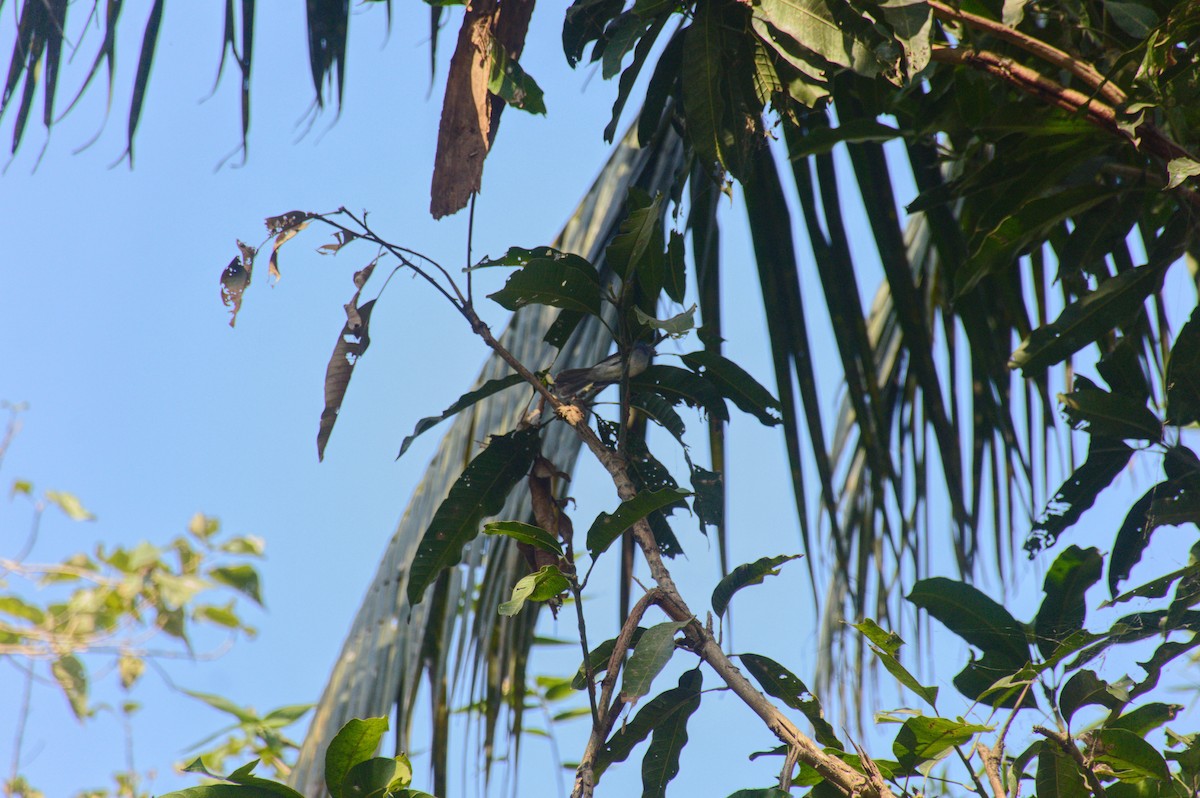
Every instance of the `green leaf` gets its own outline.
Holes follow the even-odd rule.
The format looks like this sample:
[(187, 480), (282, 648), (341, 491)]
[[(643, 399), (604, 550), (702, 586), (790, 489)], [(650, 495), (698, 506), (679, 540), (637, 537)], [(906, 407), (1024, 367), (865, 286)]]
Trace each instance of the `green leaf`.
[(384, 734), (388, 728), (388, 720), (384, 717), (363, 719), (352, 719), (344, 725), (330, 743), (325, 755), (325, 776), (326, 784), (332, 798), (342, 798), (344, 781), (353, 767), (370, 759), (378, 748)]
[(654, 511), (671, 505), (692, 494), (685, 489), (668, 487), (657, 490), (644, 491), (629, 500), (623, 502), (612, 514), (601, 512), (596, 518), (588, 532), (587, 539), (588, 549), (593, 558), (605, 551), (625, 530)]
[(501, 42), (493, 38), (491, 42), (491, 56), (488, 91), (504, 100), (510, 106), (535, 114), (546, 114), (543, 92), (534, 79), (524, 71), (515, 59), (511, 58)]
[(256, 603), (263, 606), (260, 588), (259, 574), (251, 565), (237, 565), (235, 566), (223, 566), (215, 568), (209, 571), (209, 575), (214, 581), (228, 586), (249, 597)]
[(34, 624), (41, 624), (47, 615), (43, 609), (35, 605), (31, 604), (16, 596), (0, 596), (0, 612), (15, 617), (28, 621)]
[[(861, 27), (848, 24), (850, 15), (859, 16), (849, 6), (836, 0), (761, 0), (756, 9), (756, 14), (782, 33), (790, 37), (803, 47), (814, 52), (826, 60), (843, 67), (849, 67), (869, 78), (877, 73), (883, 65), (874, 54), (872, 43), (864, 37)], [(835, 17), (835, 10), (842, 14)], [(859, 18), (860, 25), (865, 21)]]
[(333, 798), (389, 798), (412, 782), (412, 768), (406, 756), (399, 756), (394, 758), (376, 757), (360, 762), (352, 767), (343, 779), (340, 794), (333, 794)]
[(565, 258), (560, 260), (548, 259), (535, 259), (509, 277), (504, 288), (488, 296), (507, 310), (515, 310), (530, 304), (546, 305), (600, 316), (600, 283), (594, 268), (582, 259)]
[(498, 613), (503, 616), (513, 616), (519, 613), (526, 601), (547, 601), (568, 590), (571, 585), (566, 577), (554, 565), (545, 565), (536, 572), (523, 577), (513, 588), (510, 600), (499, 604)]
[(1107, 488), (1128, 463), (1133, 454), (1133, 449), (1120, 441), (1099, 436), (1091, 436), (1086, 460), (1058, 489), (1039, 520), (1035, 524), (1031, 536), (1024, 546), (1031, 553), (1054, 544), (1060, 534), (1077, 522), (1084, 512), (1093, 505), (1100, 492)]
[(71, 519), (77, 521), (88, 521), (95, 520), (95, 515), (86, 509), (76, 495), (64, 491), (48, 490), (45, 494), (46, 499), (61, 509)]
[(971, 585), (942, 577), (936, 577), (917, 581), (907, 599), (918, 607), (927, 611), (951, 631), (987, 655), (991, 654), (1018, 668), (1030, 661), (1030, 652), (1024, 629), (1005, 608)]
[(1049, 741), (1043, 741), (1038, 760), (1035, 782), (1037, 795), (1058, 798), (1089, 798), (1092, 792), (1087, 786), (1084, 776), (1075, 760), (1063, 752), (1054, 744)]
[(978, 240), (962, 269), (955, 275), (956, 297), (960, 297), (974, 288), (983, 277), (1009, 267), (1022, 251), (1033, 243), (1043, 240), (1064, 220), (1081, 214), (1110, 198), (1114, 192), (1099, 189), (1093, 185), (1083, 185), (1066, 189), (1050, 195), (1037, 197), (1024, 202), (1013, 213), (1005, 215), (999, 223)]
[[(664, 277), (664, 289), (669, 298), (674, 302), (682, 304), (686, 294), (686, 270), (684, 237), (682, 233), (672, 230), (668, 239), (666, 265)], [(684, 314), (692, 312), (686, 310)]]
[(76, 718), (81, 721), (89, 715), (88, 704), (88, 680), (86, 670), (83, 664), (76, 656), (70, 654), (57, 658), (51, 665), (51, 672), (63, 691)]
[(990, 731), (992, 727), (935, 717), (918, 716), (907, 719), (903, 724), (892, 746), (893, 752), (902, 769), (911, 771), (922, 763), (942, 757), (955, 746), (965, 744), (978, 734)]
[[(1200, 163), (1193, 159), (1185, 157), (1171, 159), (1167, 166), (1168, 180), (1167, 189), (1173, 189), (1183, 184), (1188, 178), (1200, 175)], [(1118, 5), (1107, 1), (1106, 6)], [(1132, 4), (1118, 4), (1122, 5), (1134, 5)]]
[(1166, 377), (1167, 419), (1166, 423), (1179, 426), (1193, 424), (1200, 420), (1200, 308), (1196, 308), (1175, 339), (1167, 363)]
[(899, 653), (904, 641), (893, 632), (885, 632), (873, 619), (867, 618), (862, 622), (851, 626), (868, 638), (872, 650), (892, 676), (927, 702), (936, 710), (937, 686), (924, 686), (899, 662)]
[(839, 143), (887, 142), (898, 137), (904, 132), (899, 129), (883, 124), (873, 119), (860, 118), (849, 120), (837, 127), (816, 127), (806, 131), (796, 147), (789, 147), (789, 158), (794, 159), (831, 152)]
[(1094, 760), (1108, 765), (1117, 779), (1126, 782), (1135, 782), (1150, 778), (1164, 783), (1170, 781), (1170, 774), (1163, 756), (1149, 743), (1135, 734), (1124, 729), (1107, 728), (1095, 732), (1098, 745)]
[(441, 422), (472, 406), (481, 400), (506, 389), (523, 383), (525, 379), (518, 374), (511, 374), (501, 378), (490, 380), (483, 385), (463, 395), (439, 415), (424, 418), (417, 422), (412, 433), (403, 440), (397, 458), (402, 457), (416, 438)]
[(1084, 376), (1076, 376), (1072, 393), (1057, 395), (1068, 421), (1075, 430), (1083, 429), (1091, 434), (1120, 439), (1133, 439), (1157, 442), (1162, 438), (1162, 424), (1146, 405), (1144, 400), (1102, 390)]
[(1010, 369), (1021, 369), (1024, 376), (1031, 377), (1038, 375), (1045, 369), (1062, 361), (1082, 348), (1126, 321), (1141, 308), (1146, 298), (1161, 288), (1165, 267), (1150, 265), (1128, 270), (1107, 280), (1091, 293), (1067, 306), (1054, 322), (1033, 331), (1013, 354), (1009, 362)]
[(1114, 719), (1109, 719), (1104, 722), (1104, 727), (1110, 729), (1123, 729), (1131, 732), (1140, 738), (1144, 738), (1152, 731), (1173, 720), (1186, 708), (1182, 705), (1153, 702), (1122, 714)]
[[(593, 675), (598, 675), (606, 670), (617, 640), (611, 639), (600, 644), (589, 653), (588, 662), (591, 666)], [(582, 662), (571, 683), (572, 688), (576, 690), (584, 690), (587, 685), (587, 670)], [(630, 645), (635, 647), (646, 629), (640, 626), (635, 628), (634, 632), (631, 638)]]
[(1034, 621), (1036, 643), (1043, 656), (1048, 659), (1054, 654), (1060, 644), (1073, 633), (1082, 629), (1086, 613), (1085, 595), (1087, 590), (1100, 579), (1104, 560), (1095, 547), (1084, 550), (1072, 544), (1058, 556), (1045, 577), (1043, 590), (1045, 595)]
[(660, 330), (673, 337), (677, 337), (685, 335), (695, 327), (694, 315), (698, 305), (693, 304), (690, 308), (665, 320), (660, 320), (645, 313), (638, 307), (634, 306), (634, 312), (638, 322), (643, 325)]
[(731, 401), (743, 411), (755, 416), (763, 425), (772, 426), (780, 423), (781, 404), (766, 389), (737, 364), (725, 358), (715, 351), (702, 350), (681, 356), (683, 362), (700, 376), (714, 384), (720, 394)]
[(643, 791), (642, 798), (664, 798), (667, 784), (679, 773), (679, 756), (688, 739), (686, 726), (689, 718), (699, 707), (701, 698), (702, 672), (697, 668), (687, 672), (680, 677), (678, 690), (684, 691), (687, 698), (678, 709), (654, 724), (650, 744), (642, 762)]
[(811, 693), (803, 681), (782, 665), (767, 657), (755, 654), (742, 654), (739, 658), (747, 670), (768, 694), (782, 701), (788, 706), (803, 713), (813, 726), (816, 738), (822, 745), (844, 750), (843, 746), (832, 726), (824, 719), (822, 706), (816, 696)]
[(1076, 711), (1084, 706), (1099, 705), (1111, 710), (1117, 710), (1129, 701), (1129, 690), (1119, 686), (1110, 684), (1100, 679), (1094, 671), (1084, 669), (1076, 672), (1063, 687), (1059, 695), (1059, 711), (1068, 725)]
[[(643, 66), (668, 18), (664, 16), (652, 23), (648, 30), (635, 14), (628, 14), (638, 23), (629, 27), (637, 42), (632, 63), (622, 72), (618, 87), (618, 95), (613, 105), (611, 118), (603, 132), (603, 138), (608, 144), (612, 142), (624, 107)], [(615, 69), (620, 69), (621, 60), (627, 49), (626, 40), (615, 38), (605, 47), (603, 69), (607, 74), (611, 60), (615, 65)], [(612, 75), (604, 74), (606, 79)]]
[(500, 512), (509, 493), (529, 470), (539, 445), (538, 429), (530, 428), (490, 438), (488, 446), (473, 459), (454, 484), (434, 515), (422, 539), (410, 569), (407, 590), (408, 602), (413, 605), (420, 603), (426, 590), (443, 570), (460, 562), (463, 547), (479, 533), (481, 519)]
[[(1146, 39), (1159, 22), (1158, 16), (1153, 9), (1136, 2), (1119, 2), (1115, 0), (1104, 0), (1104, 9), (1111, 17), (1113, 21), (1123, 32), (1136, 39), (1141, 40)], [(1200, 164), (1196, 164), (1196, 173), (1200, 173)], [(1172, 189), (1176, 184), (1167, 186)]]
[(681, 59), (681, 74), (683, 106), (688, 126), (688, 136), (697, 152), (706, 162), (719, 164), (723, 168), (729, 169), (727, 151), (734, 147), (733, 133), (726, 128), (724, 90), (724, 57), (726, 32), (716, 3), (703, 3), (698, 5), (691, 25), (684, 29)]
[(799, 559), (802, 555), (796, 554), (762, 558), (752, 563), (743, 564), (736, 567), (718, 583), (712, 594), (711, 602), (714, 613), (717, 617), (723, 616), (732, 596), (742, 588), (751, 585), (761, 584), (767, 575), (778, 575), (780, 566), (788, 561)]
[(539, 549), (558, 555), (563, 556), (562, 544), (552, 534), (541, 528), (533, 525), (512, 521), (501, 521), (487, 523), (482, 531), (486, 534), (506, 536)]
[(651, 247), (661, 247), (661, 240), (655, 240), (662, 214), (663, 195), (659, 194), (652, 201), (642, 190), (631, 186), (627, 200), (628, 214), (620, 225), (618, 233), (606, 249), (606, 261), (613, 270), (624, 279), (629, 279)]
[(677, 716), (688, 717), (698, 708), (702, 675), (697, 668), (684, 673), (679, 680), (678, 686), (662, 693), (645, 704), (632, 720), (624, 724), (601, 748), (596, 757), (594, 772), (597, 782), (609, 765), (626, 760), (635, 746), (661, 725), (677, 728), (673, 721)]
[(634, 703), (649, 692), (653, 680), (667, 664), (675, 650), (674, 636), (679, 630), (688, 625), (689, 621), (665, 622), (648, 628), (635, 646), (623, 673), (620, 697), (625, 703)]
[(702, 408), (709, 416), (724, 421), (730, 420), (727, 405), (714, 384), (689, 371), (676, 367), (655, 364), (649, 367), (640, 375), (630, 380), (631, 388), (643, 392), (658, 394), (672, 404), (677, 405), (682, 402), (692, 407)]

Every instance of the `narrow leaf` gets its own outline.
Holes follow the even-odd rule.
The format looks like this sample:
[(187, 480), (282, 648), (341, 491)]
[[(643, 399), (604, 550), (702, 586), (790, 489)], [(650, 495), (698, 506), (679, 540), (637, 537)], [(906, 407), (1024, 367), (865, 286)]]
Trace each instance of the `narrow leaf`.
[(662, 693), (646, 703), (634, 717), (611, 736), (598, 753), (594, 767), (594, 775), (598, 781), (609, 765), (625, 760), (636, 745), (646, 738), (658, 726), (670, 723), (676, 715), (690, 716), (698, 706), (702, 676), (697, 668), (682, 674), (678, 686)]
[(1166, 381), (1167, 409), (1167, 423), (1179, 426), (1189, 425), (1200, 421), (1200, 308), (1196, 308), (1176, 337), (1167, 362)]
[(487, 447), (473, 459), (452, 487), (439, 507), (425, 532), (410, 569), (407, 588), (408, 602), (413, 605), (420, 603), (426, 591), (443, 569), (460, 563), (463, 546), (479, 533), (481, 519), (500, 512), (508, 495), (530, 468), (539, 444), (538, 429), (530, 428), (491, 438)]
[(673, 712), (654, 725), (650, 745), (642, 763), (643, 790), (642, 798), (664, 798), (667, 785), (679, 772), (679, 759), (681, 751), (688, 741), (687, 722), (691, 715), (699, 708), (701, 697), (702, 673), (698, 668), (687, 672), (679, 679), (679, 688), (687, 697), (677, 711)]
[(787, 706), (801, 711), (813, 726), (816, 738), (822, 745), (844, 750), (844, 746), (838, 738), (833, 728), (824, 718), (822, 706), (817, 698), (797, 676), (777, 662), (767, 657), (755, 654), (742, 654), (739, 658), (748, 671), (768, 694), (784, 702)]
[(563, 556), (562, 544), (549, 532), (539, 527), (529, 524), (512, 521), (502, 521), (487, 523), (482, 531), (486, 534), (506, 536), (539, 549), (558, 555)]
[(782, 564), (792, 560), (799, 559), (803, 554), (759, 558), (756, 562), (739, 565), (720, 581), (712, 593), (711, 603), (715, 615), (719, 617), (724, 615), (732, 596), (742, 588), (751, 585), (761, 584), (767, 575), (777, 575)]
[(463, 395), (439, 415), (424, 418), (417, 422), (412, 433), (404, 439), (400, 448), (397, 459), (403, 456), (416, 438), (441, 422), (474, 405), (481, 400), (525, 381), (519, 374), (511, 374), (502, 378), (490, 380), (478, 388)]
[(692, 494), (683, 488), (667, 488), (658, 490), (644, 491), (624, 503), (612, 514), (601, 512), (593, 523), (587, 535), (587, 546), (593, 558), (598, 556), (628, 528), (654, 511), (675, 503)]
[(763, 425), (772, 426), (780, 423), (781, 405), (777, 399), (747, 372), (735, 363), (712, 351), (702, 350), (681, 356), (683, 362), (700, 376), (713, 383), (722, 396), (730, 400), (743, 411), (755, 416)]

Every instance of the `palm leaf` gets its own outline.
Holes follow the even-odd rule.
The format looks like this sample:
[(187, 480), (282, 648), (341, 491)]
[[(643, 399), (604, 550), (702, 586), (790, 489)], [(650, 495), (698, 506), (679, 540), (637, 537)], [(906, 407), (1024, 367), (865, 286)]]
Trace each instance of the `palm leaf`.
[[(444, 727), (446, 703), (461, 697), (469, 704), (486, 699), (490, 708), (510, 700), (511, 725), (519, 727), (521, 701), (497, 693), (501, 684), (523, 684), (523, 667), (532, 639), (533, 612), (503, 619), (496, 610), (525, 567), (507, 537), (479, 536), (464, 550), (464, 567), (445, 572), (445, 590), (435, 588), (420, 605), (410, 607), (405, 598), (406, 572), (431, 517), (475, 451), (477, 440), (514, 428), (527, 403), (523, 395), (507, 392), (491, 396), (458, 415), (439, 445), (433, 461), (413, 495), (387, 547), (322, 696), (289, 783), (298, 790), (315, 795), (322, 789), (322, 753), (338, 729), (350, 718), (384, 715), (396, 704), (398, 747), (408, 749), (408, 732), (418, 705), (415, 697), (424, 674), (439, 691), (434, 705), (435, 731)], [(670, 190), (683, 161), (679, 139), (672, 134), (658, 137), (652, 148), (638, 149), (628, 133), (552, 246), (579, 254), (601, 266), (605, 247), (617, 230), (629, 186), (637, 185), (651, 195)], [(522, 363), (541, 364), (548, 358), (543, 338), (559, 316), (554, 308), (532, 306), (516, 311), (501, 341)], [(599, 360), (612, 344), (606, 329), (593, 319), (583, 321), (556, 361), (559, 367), (579, 367)], [(578, 438), (564, 425), (550, 426), (542, 450), (563, 471), (571, 471), (579, 448)], [(531, 514), (526, 491), (516, 491), (500, 515), (522, 520)], [(474, 387), (507, 374), (510, 368), (494, 355), (483, 367)], [(483, 740), (488, 741), (490, 762), (499, 713), (488, 713), (484, 719)], [(445, 769), (444, 747), (440, 747), (434, 768)], [(481, 567), (486, 567), (480, 583), (472, 581)]]

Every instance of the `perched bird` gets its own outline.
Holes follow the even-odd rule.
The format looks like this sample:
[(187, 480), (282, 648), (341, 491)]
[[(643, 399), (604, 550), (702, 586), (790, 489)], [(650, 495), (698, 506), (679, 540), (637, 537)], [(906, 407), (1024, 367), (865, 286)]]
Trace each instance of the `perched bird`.
[(640, 375), (647, 369), (656, 352), (652, 345), (645, 343), (637, 343), (629, 353), (628, 358), (625, 362), (620, 353), (616, 353), (588, 368), (568, 369), (561, 371), (554, 379), (554, 390), (563, 400), (587, 399), (608, 385), (619, 382), (624, 374), (633, 377)]

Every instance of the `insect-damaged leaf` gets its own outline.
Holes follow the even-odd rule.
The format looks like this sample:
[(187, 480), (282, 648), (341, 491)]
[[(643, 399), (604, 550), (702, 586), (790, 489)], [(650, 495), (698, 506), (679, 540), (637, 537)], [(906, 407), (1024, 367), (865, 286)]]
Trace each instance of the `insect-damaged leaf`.
[(532, 304), (546, 305), (600, 316), (600, 282), (594, 267), (581, 258), (565, 258), (560, 260), (547, 258), (538, 258), (529, 261), (524, 267), (510, 276), (504, 288), (488, 296), (509, 311)]
[(804, 555), (780, 555), (773, 557), (764, 557), (754, 562), (739, 565), (720, 581), (712, 593), (711, 602), (714, 614), (719, 617), (723, 615), (733, 595), (742, 588), (751, 585), (761, 584), (767, 575), (777, 575), (782, 564), (799, 558)]
[(1162, 438), (1162, 423), (1146, 406), (1145, 401), (1119, 393), (1111, 393), (1101, 389), (1085, 377), (1076, 375), (1073, 392), (1058, 395), (1069, 423), (1076, 429), (1085, 429), (1091, 434), (1120, 439), (1133, 439), (1157, 442)]
[(1141, 307), (1145, 299), (1161, 287), (1166, 265), (1151, 264), (1126, 271), (1107, 280), (1091, 293), (1067, 306), (1055, 321), (1033, 331), (1011, 356), (1009, 367), (1013, 369), (1019, 368), (1026, 377), (1035, 376), (1045, 369), (1060, 362), (1109, 331), (1124, 323)]
[(784, 702), (787, 706), (801, 711), (812, 724), (817, 739), (822, 745), (834, 747), (840, 750), (844, 749), (832, 726), (825, 720), (820, 702), (808, 689), (804, 683), (789, 670), (777, 662), (767, 657), (754, 654), (742, 654), (739, 659), (754, 678), (768, 694)]
[(643, 491), (631, 499), (625, 501), (611, 514), (602, 512), (598, 515), (588, 532), (587, 539), (588, 549), (593, 558), (601, 553), (628, 528), (654, 511), (671, 505), (690, 495), (689, 491), (676, 487), (668, 487), (657, 490)]
[(320, 420), (317, 442), (319, 460), (323, 460), (323, 454), (337, 417), (356, 363), (369, 346), (369, 320), (376, 300), (371, 300), (358, 307), (358, 301), (362, 288), (376, 265), (373, 261), (354, 275), (354, 281), (357, 289), (351, 300), (345, 307), (347, 318), (327, 367), (324, 387), (325, 405)]
[(1133, 449), (1119, 440), (1093, 435), (1090, 440), (1087, 458), (1059, 488), (1038, 521), (1025, 545), (1026, 550), (1032, 553), (1053, 545), (1061, 533), (1077, 522), (1084, 512), (1092, 506), (1098, 496), (1126, 466), (1133, 454)]
[[(681, 748), (686, 739), (686, 720), (699, 707), (703, 674), (697, 668), (684, 673), (679, 680), (678, 686), (662, 693), (651, 700), (627, 723), (622, 726), (598, 751), (594, 766), (594, 775), (598, 781), (609, 765), (625, 760), (636, 745), (653, 732), (656, 740), (661, 740), (664, 744), (673, 738)], [(662, 761), (657, 753), (667, 753), (665, 765), (670, 765), (670, 749), (656, 751), (655, 763)], [(678, 763), (678, 750), (674, 750), (674, 759), (676, 770)], [(667, 767), (658, 772), (668, 772), (671, 768)], [(659, 729), (663, 730), (661, 737)]]
[(505, 377), (491, 380), (478, 388), (463, 395), (438, 416), (432, 416), (424, 418), (417, 422), (412, 433), (403, 440), (397, 458), (402, 457), (416, 438), (441, 422), (472, 406), (481, 400), (524, 381), (520, 375), (512, 374)]
[(729, 420), (728, 408), (720, 392), (713, 383), (690, 371), (676, 367), (661, 365), (652, 365), (641, 374), (630, 381), (631, 389), (638, 392), (658, 394), (673, 405), (685, 403), (692, 407), (702, 408), (709, 416), (725, 421)]
[(713, 351), (702, 350), (682, 356), (683, 362), (697, 374), (713, 384), (721, 395), (730, 400), (743, 411), (755, 416), (763, 425), (772, 426), (781, 423), (781, 405), (777, 399), (747, 372), (735, 363)]
[(244, 292), (251, 282), (254, 258), (257, 253), (256, 249), (238, 240), (237, 245), (240, 252), (239, 256), (233, 258), (223, 271), (220, 279), (221, 287), (221, 296), (223, 304), (230, 309), (230, 327), (235, 326), (237, 316), (240, 310)]
[(481, 519), (500, 512), (508, 495), (521, 478), (528, 472), (538, 448), (538, 429), (531, 428), (489, 438), (488, 446), (473, 459), (454, 484), (436, 512), (420, 543), (409, 572), (407, 595), (411, 606), (420, 603), (426, 589), (444, 569), (460, 562), (463, 546), (479, 534)]
[(686, 621), (676, 622), (672, 621), (655, 625), (646, 631), (634, 648), (624, 672), (620, 696), (627, 703), (633, 703), (648, 693), (653, 680), (669, 661), (675, 650), (674, 635), (690, 622)]

